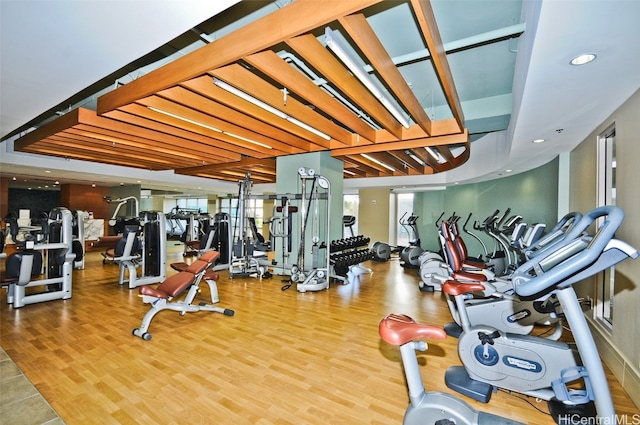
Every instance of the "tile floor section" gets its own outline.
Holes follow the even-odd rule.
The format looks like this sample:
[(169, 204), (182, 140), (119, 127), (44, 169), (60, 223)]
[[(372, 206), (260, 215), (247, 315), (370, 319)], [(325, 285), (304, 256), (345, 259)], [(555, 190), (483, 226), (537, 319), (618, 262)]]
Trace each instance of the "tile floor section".
[(0, 346), (0, 424), (23, 425), (65, 425), (54, 410)]

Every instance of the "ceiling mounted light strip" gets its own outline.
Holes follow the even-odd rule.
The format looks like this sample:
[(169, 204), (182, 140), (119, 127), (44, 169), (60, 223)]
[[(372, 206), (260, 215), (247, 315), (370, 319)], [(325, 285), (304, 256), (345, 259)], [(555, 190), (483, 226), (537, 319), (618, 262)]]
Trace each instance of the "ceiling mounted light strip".
[(167, 111), (150, 106), (148, 106), (148, 109), (189, 123), (223, 134), (259, 146), (269, 149), (272, 149), (272, 147), (266, 144), (252, 140), (248, 138), (241, 136), (225, 131), (219, 129), (196, 121), (188, 118), (177, 115)]
[(255, 105), (289, 122), (326, 140), (331, 140), (330, 136), (313, 127), (294, 118), (264, 102), (263, 102), (227, 83), (214, 77), (213, 81), (215, 85)]
[(424, 166), (426, 165), (424, 161), (416, 155), (413, 151), (409, 150), (408, 150), (404, 152), (408, 155), (415, 161), (422, 166)]
[(367, 72), (365, 71), (363, 67), (358, 65), (355, 60), (340, 43), (340, 42), (333, 34), (333, 32), (328, 26), (325, 30), (325, 40), (326, 44), (333, 52), (347, 67), (358, 79), (380, 102), (396, 119), (404, 127), (408, 129), (410, 124), (404, 113), (398, 109), (374, 82)]
[(386, 164), (381, 161), (366, 154), (361, 154), (361, 156), (385, 168), (392, 172), (396, 171), (395, 170), (394, 168)]
[(429, 147), (425, 147), (425, 149), (433, 159), (437, 161), (440, 165), (447, 162), (440, 152), (435, 151), (433, 148)]
[(224, 132), (217, 128), (195, 121), (188, 118), (177, 115), (167, 111), (150, 106), (147, 106), (148, 109), (165, 115), (192, 124), (214, 131), (220, 133)]

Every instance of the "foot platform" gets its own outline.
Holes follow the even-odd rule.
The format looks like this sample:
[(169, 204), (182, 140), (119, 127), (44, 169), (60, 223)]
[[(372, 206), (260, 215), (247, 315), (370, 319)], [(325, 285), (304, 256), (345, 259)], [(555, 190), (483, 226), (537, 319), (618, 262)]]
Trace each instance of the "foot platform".
[(483, 403), (487, 403), (490, 401), (493, 390), (493, 386), (486, 383), (474, 380), (470, 377), (463, 366), (450, 366), (445, 373), (445, 382), (448, 388)]

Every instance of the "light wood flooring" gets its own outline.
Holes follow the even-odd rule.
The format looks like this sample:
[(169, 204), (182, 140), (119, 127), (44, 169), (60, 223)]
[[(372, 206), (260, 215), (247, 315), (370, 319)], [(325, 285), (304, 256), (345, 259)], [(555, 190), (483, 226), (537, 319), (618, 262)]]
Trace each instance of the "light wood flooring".
[[(218, 284), (222, 306), (236, 310), (232, 318), (208, 311), (180, 316), (178, 312), (162, 311), (151, 324), (152, 341), (145, 341), (131, 334), (149, 308), (137, 295), (139, 290), (118, 286), (118, 266), (103, 263), (99, 252), (88, 252), (85, 270), (74, 270), (73, 298), (65, 301), (53, 301), (12, 309), (6, 302), (6, 291), (0, 297), (0, 345), (66, 424), (318, 424), (401, 424), (408, 397), (398, 349), (381, 341), (377, 327), (382, 316), (392, 312), (407, 314), (422, 322), (441, 325), (451, 320), (441, 293), (420, 293), (416, 271), (403, 269), (395, 259), (384, 263), (367, 262), (374, 272), (346, 285), (332, 284), (328, 291), (299, 293), (293, 287), (283, 292), (279, 275), (269, 279), (233, 278), (224, 271)], [(531, 424), (552, 424), (545, 403), (497, 391), (488, 405), (464, 399), (476, 408)], [(421, 372), (427, 389), (449, 392), (442, 379), (447, 366), (459, 364), (455, 338), (429, 342), (429, 352), (419, 354)], [(640, 414), (617, 381), (609, 376), (618, 414)], [(170, 241), (169, 262), (182, 261), (182, 247)], [(205, 284), (199, 297), (205, 302), (209, 293)], [(24, 415), (31, 414), (25, 405)]]

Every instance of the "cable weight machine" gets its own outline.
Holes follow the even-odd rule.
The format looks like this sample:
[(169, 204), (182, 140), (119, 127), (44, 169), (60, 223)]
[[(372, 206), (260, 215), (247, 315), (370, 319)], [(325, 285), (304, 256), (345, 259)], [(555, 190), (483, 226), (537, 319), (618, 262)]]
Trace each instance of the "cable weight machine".
[[(327, 289), (329, 285), (330, 273), (330, 258), (326, 243), (330, 238), (330, 183), (328, 179), (320, 175), (316, 175), (314, 170), (303, 167), (299, 167), (298, 172), (301, 182), (301, 219), (300, 242), (298, 248), (298, 260), (296, 265), (292, 266), (291, 273), (291, 283), (296, 282), (296, 287), (299, 292), (316, 291)], [(326, 219), (324, 234), (321, 234), (320, 225), (320, 204), (321, 200), (326, 200), (324, 207)], [(313, 212), (311, 227), (311, 246), (309, 252), (305, 249), (310, 215), (312, 208)], [(310, 252), (312, 259), (311, 267), (306, 267), (305, 258)], [(311, 186), (307, 194), (307, 187), (310, 182)], [(324, 254), (320, 255), (322, 248)]]

